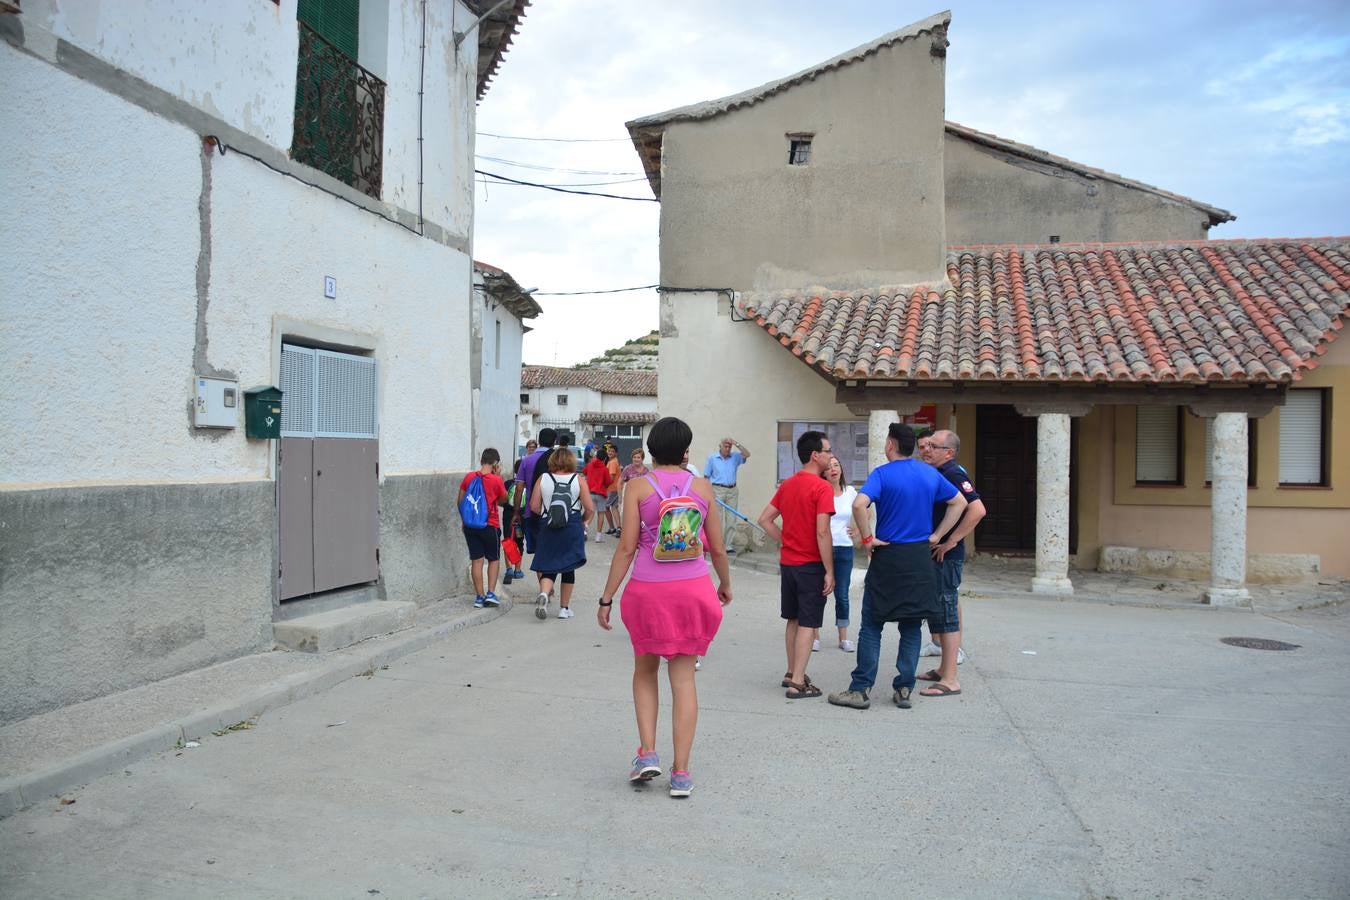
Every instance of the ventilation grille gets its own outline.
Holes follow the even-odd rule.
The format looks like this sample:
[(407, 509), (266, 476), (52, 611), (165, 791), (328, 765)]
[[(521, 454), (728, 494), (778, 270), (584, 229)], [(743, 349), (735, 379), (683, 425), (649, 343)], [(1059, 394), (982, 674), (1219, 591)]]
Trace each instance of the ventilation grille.
[(282, 435), (289, 437), (328, 437), (374, 439), (378, 437), (377, 399), (378, 394), (376, 365), (373, 359), (325, 350), (283, 345), (280, 381), (283, 393)]
[(377, 389), (375, 363), (372, 359), (316, 349), (317, 361), (316, 435), (322, 437), (374, 438), (378, 437), (376, 411)]
[(280, 387), (283, 392), (281, 434), (287, 437), (312, 437), (314, 433), (314, 379), (315, 359), (313, 350), (283, 345), (280, 370)]

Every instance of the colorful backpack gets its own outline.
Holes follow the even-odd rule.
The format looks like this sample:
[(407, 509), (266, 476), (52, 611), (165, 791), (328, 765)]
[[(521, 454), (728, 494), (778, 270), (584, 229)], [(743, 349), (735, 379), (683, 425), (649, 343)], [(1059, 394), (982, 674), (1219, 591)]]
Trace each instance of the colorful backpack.
[(704, 551), (702, 536), (703, 512), (690, 492), (693, 476), (689, 476), (682, 487), (668, 495), (664, 494), (654, 476), (650, 474), (645, 478), (653, 487), (661, 501), (659, 508), (655, 542), (652, 551), (652, 559), (657, 562), (679, 562), (702, 558)]

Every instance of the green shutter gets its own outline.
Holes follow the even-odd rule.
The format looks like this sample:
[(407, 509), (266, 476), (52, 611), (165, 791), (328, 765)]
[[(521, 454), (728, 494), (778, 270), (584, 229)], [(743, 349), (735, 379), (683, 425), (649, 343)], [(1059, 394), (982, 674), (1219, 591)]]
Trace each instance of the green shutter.
[(354, 61), (358, 60), (359, 40), (359, 16), (360, 0), (299, 0), (297, 18), (315, 31)]

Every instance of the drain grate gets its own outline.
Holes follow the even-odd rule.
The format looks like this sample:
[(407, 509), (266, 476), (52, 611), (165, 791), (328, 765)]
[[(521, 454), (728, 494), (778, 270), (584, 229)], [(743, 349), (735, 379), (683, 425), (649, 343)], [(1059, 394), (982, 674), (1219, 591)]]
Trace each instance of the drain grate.
[(1246, 637), (1225, 637), (1220, 639), (1221, 643), (1241, 648), (1280, 651), (1291, 651), (1297, 649), (1302, 646), (1277, 640)]

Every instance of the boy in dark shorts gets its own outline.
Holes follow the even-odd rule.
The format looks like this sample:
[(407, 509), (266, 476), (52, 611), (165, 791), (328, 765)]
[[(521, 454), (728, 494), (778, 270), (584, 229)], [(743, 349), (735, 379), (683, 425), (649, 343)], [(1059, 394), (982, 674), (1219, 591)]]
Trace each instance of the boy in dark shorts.
[[(757, 520), (770, 538), (780, 542), (781, 617), (786, 620), (785, 639), (788, 667), (782, 682), (789, 699), (821, 696), (821, 692), (806, 676), (806, 666), (810, 657), (814, 629), (822, 627), (826, 599), (834, 587), (832, 536), (829, 521), (834, 512), (833, 490), (821, 473), (830, 465), (831, 443), (822, 431), (806, 431), (797, 440), (797, 452), (803, 468), (782, 483)], [(776, 520), (782, 517), (781, 529)]]
[[(480, 478), (488, 509), (488, 518), (486, 526), (475, 528), (464, 525), (463, 530), (470, 560), (470, 572), (476, 594), (474, 607), (499, 606), (495, 591), (499, 571), (500, 549), (500, 521), (499, 504), (506, 494), (506, 488), (500, 476), (500, 454), (495, 448), (486, 448), (480, 456), (480, 470), (466, 474), (460, 485), (456, 507), (460, 508), (473, 481)], [(484, 589), (484, 561), (486, 561), (486, 593)]]

